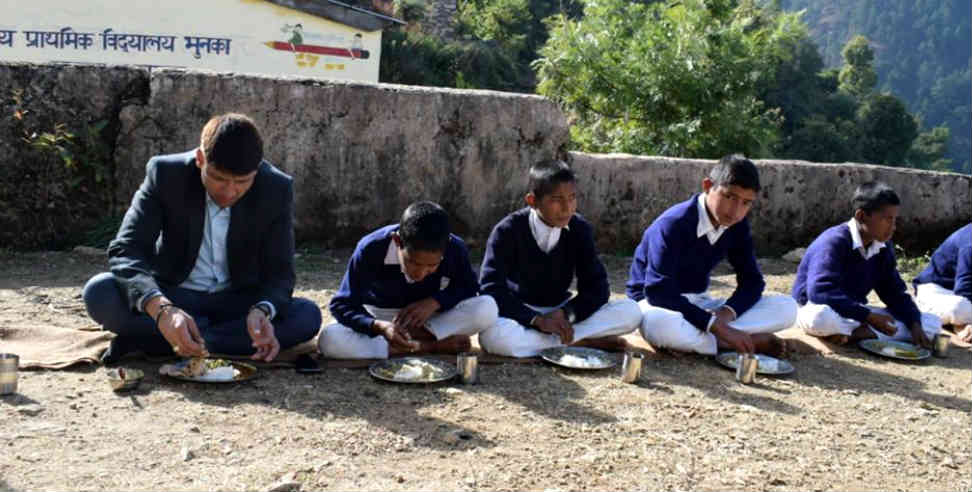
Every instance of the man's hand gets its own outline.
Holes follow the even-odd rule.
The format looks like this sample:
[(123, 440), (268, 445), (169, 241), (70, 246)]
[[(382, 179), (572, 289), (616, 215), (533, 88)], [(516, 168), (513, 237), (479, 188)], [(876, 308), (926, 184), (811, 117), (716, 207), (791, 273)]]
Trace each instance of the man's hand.
[(187, 313), (175, 306), (167, 307), (158, 320), (158, 328), (162, 335), (170, 344), (176, 352), (185, 357), (205, 357), (209, 355), (205, 347), (205, 343), (193, 318)]
[(923, 329), (920, 321), (918, 321), (913, 323), (909, 326), (909, 330), (911, 334), (913, 341), (918, 345), (922, 347), (928, 348), (932, 348), (932, 343), (927, 337)]
[(390, 349), (403, 352), (414, 352), (421, 346), (418, 342), (411, 340), (406, 331), (403, 327), (392, 322), (385, 321), (376, 319), (373, 324), (374, 329), (380, 333), (389, 343)]
[(573, 327), (567, 319), (562, 309), (558, 309), (545, 315), (539, 316), (535, 320), (534, 325), (539, 331), (552, 334), (558, 335), (564, 345), (572, 344), (574, 335)]
[(419, 327), (423, 327), (429, 318), (441, 308), (440, 302), (430, 297), (413, 303), (401, 309), (393, 320), (393, 323), (404, 328)]
[(254, 354), (250, 357), (254, 360), (261, 360), (265, 362), (269, 362), (273, 360), (279, 352), (280, 348), (279, 342), (275, 336), (275, 330), (273, 325), (264, 312), (259, 309), (251, 309), (246, 318), (246, 324), (248, 333), (252, 340), (252, 346), (256, 349)]
[(868, 324), (885, 335), (892, 336), (897, 332), (894, 319), (890, 316), (881, 314), (872, 311), (867, 317), (865, 321)]

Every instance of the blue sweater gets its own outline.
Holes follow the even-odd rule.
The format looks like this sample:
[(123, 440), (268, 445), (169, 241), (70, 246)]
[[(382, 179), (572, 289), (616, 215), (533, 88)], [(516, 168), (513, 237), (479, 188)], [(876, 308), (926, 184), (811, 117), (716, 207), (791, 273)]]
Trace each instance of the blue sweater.
[(870, 311), (867, 307), (867, 296), (873, 288), (895, 318), (909, 326), (920, 320), (920, 314), (897, 270), (893, 243), (889, 241), (881, 250), (866, 261), (859, 250), (853, 249), (851, 233), (847, 222), (827, 229), (811, 243), (799, 266), (792, 294), (800, 305), (810, 302), (831, 306), (840, 316), (864, 322)]
[(395, 223), (368, 234), (359, 241), (351, 258), (339, 289), (330, 302), (329, 309), (338, 322), (356, 331), (374, 336), (378, 334), (372, 328), (373, 318), (364, 308), (365, 304), (383, 308), (402, 308), (414, 302), (431, 297), (441, 304), (440, 312), (450, 309), (463, 300), (477, 295), (478, 284), (470, 263), (467, 250), (463, 241), (455, 235), (451, 235), (442, 261), (437, 270), (419, 282), (408, 284), (399, 264), (385, 264), (385, 259), (391, 240), (391, 234), (400, 228)]
[(933, 283), (952, 290), (956, 294), (972, 301), (972, 224), (968, 224), (955, 232), (947, 238), (933, 254), (929, 264), (914, 280), (914, 284)]
[(547, 254), (540, 249), (532, 233), (529, 223), (529, 208), (524, 208), (505, 217), (493, 229), (488, 239), (480, 274), (480, 284), (483, 292), (492, 296), (498, 305), (500, 316), (511, 318), (528, 328), (533, 317), (540, 314), (527, 306), (549, 307), (559, 305), (570, 297), (569, 289), (576, 273), (578, 293), (566, 305), (573, 310), (577, 321), (584, 320), (606, 303), (609, 297), (609, 287), (606, 271), (600, 260), (594, 243), (592, 226), (577, 213), (570, 219), (567, 229), (562, 231), (557, 245)]
[(688, 301), (682, 294), (704, 292), (708, 289), (711, 271), (722, 259), (727, 258), (736, 273), (737, 288), (725, 303), (740, 316), (754, 305), (761, 297), (765, 283), (756, 261), (748, 218), (728, 228), (713, 245), (705, 235), (698, 236), (699, 213), (696, 194), (690, 199), (675, 205), (656, 218), (646, 230), (635, 252), (626, 288), (628, 297), (636, 301), (646, 299), (650, 305), (681, 312), (686, 320), (704, 332), (712, 315)]

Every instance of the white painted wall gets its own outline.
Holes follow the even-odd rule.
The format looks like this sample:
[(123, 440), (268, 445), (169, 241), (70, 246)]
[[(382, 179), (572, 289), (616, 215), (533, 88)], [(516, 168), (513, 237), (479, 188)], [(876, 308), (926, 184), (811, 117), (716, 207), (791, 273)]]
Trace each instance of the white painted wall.
[[(0, 61), (51, 62), (71, 62), (184, 67), (275, 75), (295, 75), (378, 82), (381, 31), (359, 31), (349, 26), (260, 0), (100, 0), (96, 1), (58, 0), (1, 0), (0, 5)], [(301, 45), (291, 44), (298, 23)]]

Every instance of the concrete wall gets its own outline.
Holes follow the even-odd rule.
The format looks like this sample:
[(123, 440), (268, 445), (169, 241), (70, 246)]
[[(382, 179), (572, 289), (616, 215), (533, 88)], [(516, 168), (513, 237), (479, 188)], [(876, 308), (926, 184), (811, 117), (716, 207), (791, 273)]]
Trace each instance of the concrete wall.
[[(969, 222), (972, 215), (970, 204), (970, 176), (861, 164), (819, 164), (802, 161), (758, 160), (762, 188), (750, 214), (755, 241), (762, 255), (776, 255), (795, 247), (805, 247), (823, 230), (853, 216), (850, 199), (858, 183), (876, 180), (884, 181), (896, 190), (903, 202), (894, 241), (917, 252), (933, 248), (953, 230)], [(650, 222), (671, 205), (701, 191), (701, 182), (716, 161), (635, 156), (623, 154), (600, 155), (572, 152), (570, 156), (573, 167), (580, 178), (580, 212), (595, 224), (602, 248), (624, 251), (633, 250)]]
[[(595, 223), (602, 251), (631, 252), (645, 227), (667, 207), (691, 196), (714, 161), (564, 152), (569, 137), (567, 119), (554, 103), (538, 96), (501, 93), (177, 70), (94, 66), (0, 64), (0, 91), (4, 96), (0, 126), (0, 148), (7, 158), (0, 179), (0, 247), (45, 247), (58, 242), (23, 242), (24, 232), (34, 232), (41, 223), (47, 238), (75, 237), (104, 216), (123, 212), (144, 176), (144, 166), (150, 156), (195, 148), (201, 126), (211, 115), (234, 110), (252, 115), (264, 132), (268, 159), (296, 178), (298, 240), (350, 247), (366, 231), (396, 220), (407, 203), (421, 199), (437, 200), (453, 215), (456, 231), (474, 244), (482, 244), (495, 222), (522, 204), (528, 166), (537, 160), (558, 156), (569, 159), (580, 177), (580, 211)], [(806, 244), (823, 229), (849, 217), (848, 197), (857, 183), (880, 178), (895, 187), (905, 200), (897, 241), (922, 250), (940, 241), (952, 230), (970, 221), (970, 176), (863, 165), (833, 165), (780, 161), (759, 161), (764, 189), (751, 215), (760, 254), (776, 253)], [(87, 173), (83, 186), (54, 200), (57, 206), (48, 208), (51, 197), (36, 198), (41, 191), (64, 181), (64, 174), (38, 172), (37, 156), (23, 151), (17, 132), (23, 129), (10, 118), (15, 106), (8, 96), (17, 89), (30, 94), (31, 124), (41, 129), (63, 121), (75, 133), (91, 122), (108, 121), (101, 138), (109, 145), (106, 165), (112, 178), (96, 184)], [(114, 197), (89, 203), (93, 195)], [(48, 159), (43, 166), (57, 166)]]

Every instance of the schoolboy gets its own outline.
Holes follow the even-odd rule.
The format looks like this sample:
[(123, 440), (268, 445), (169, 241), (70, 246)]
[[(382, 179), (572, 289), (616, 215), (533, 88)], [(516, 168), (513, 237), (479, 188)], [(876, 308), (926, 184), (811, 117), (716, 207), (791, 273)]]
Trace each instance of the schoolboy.
[[(758, 352), (776, 356), (785, 354), (785, 342), (771, 333), (787, 328), (796, 317), (796, 303), (787, 295), (763, 295), (765, 283), (756, 260), (749, 222), (747, 216), (760, 189), (758, 171), (753, 162), (739, 154), (724, 156), (702, 181), (702, 192), (662, 213), (645, 231), (635, 253), (626, 287), (628, 296), (638, 303), (642, 314), (641, 333), (652, 345), (677, 351), (713, 355), (720, 349), (730, 349), (742, 353)], [(736, 273), (737, 288), (728, 299), (713, 298), (706, 293), (713, 268), (725, 257)]]
[[(529, 171), (529, 190), (525, 197), (526, 207), (507, 216), (494, 227), (488, 239), (480, 274), (481, 290), (495, 299), (499, 309), (500, 318), (497, 323), (480, 334), (479, 341), (485, 351), (514, 358), (534, 356), (544, 349), (566, 345), (586, 345), (612, 350), (623, 349), (627, 344), (618, 336), (634, 331), (641, 317), (636, 305), (627, 299), (609, 302), (610, 291), (606, 271), (598, 256), (590, 223), (577, 213), (576, 180), (574, 173), (563, 161), (551, 160), (536, 164)], [(577, 294), (572, 295), (569, 289), (576, 276)]]
[(496, 322), (497, 314), (496, 304), (490, 297), (477, 295), (478, 286), (464, 242), (450, 232), (448, 214), (438, 204), (421, 200), (406, 208), (399, 224), (388, 225), (370, 233), (360, 240), (351, 258), (339, 289), (330, 302), (330, 310), (337, 322), (324, 328), (319, 338), (320, 351), (326, 357), (344, 359), (380, 359), (399, 354), (416, 352), (455, 353), (470, 349), (470, 337)]
[[(872, 338), (911, 341), (927, 348), (940, 329), (942, 323), (937, 316), (920, 312), (897, 271), (893, 245), (890, 241), (895, 229), (901, 203), (897, 194), (885, 183), (871, 182), (858, 186), (852, 199), (854, 213), (849, 221), (827, 229), (811, 243), (799, 266), (792, 294), (800, 305), (797, 325), (811, 335), (822, 337), (839, 344)], [(887, 308), (868, 306), (867, 296), (873, 289)]]
[(955, 332), (960, 340), (967, 343), (972, 342), (972, 224), (967, 224), (950, 235), (935, 251), (928, 266), (913, 281), (916, 291), (916, 302), (920, 309), (938, 316), (944, 325), (949, 325)]

